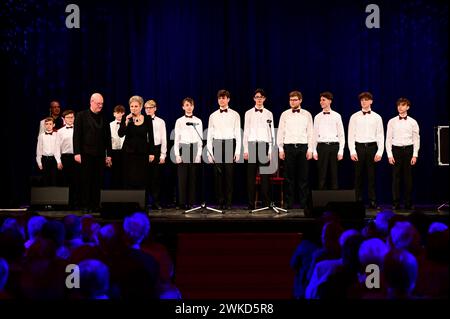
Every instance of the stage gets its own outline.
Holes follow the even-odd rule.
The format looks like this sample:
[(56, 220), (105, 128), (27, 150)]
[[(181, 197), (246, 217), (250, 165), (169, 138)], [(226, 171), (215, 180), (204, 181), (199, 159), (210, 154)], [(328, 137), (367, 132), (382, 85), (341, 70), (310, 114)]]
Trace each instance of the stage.
[[(270, 209), (268, 210), (250, 213), (244, 206), (235, 206), (232, 210), (228, 210), (223, 213), (203, 209), (188, 213), (178, 209), (172, 208), (160, 210), (148, 210), (147, 213), (151, 221), (152, 233), (161, 235), (168, 234), (174, 234), (182, 232), (301, 232), (307, 227), (318, 223), (319, 217), (306, 217), (303, 209), (293, 209), (285, 213), (277, 213)], [(86, 213), (79, 210), (21, 208), (15, 209), (0, 210), (0, 220), (9, 217), (26, 218), (37, 214), (49, 218), (60, 219), (69, 214), (82, 216)], [(448, 224), (449, 213), (448, 208), (438, 210), (439, 205), (417, 205), (414, 210), (399, 209), (393, 212), (406, 217), (410, 214), (424, 215), (431, 221), (440, 221)], [(375, 217), (380, 210), (391, 210), (391, 205), (380, 205), (380, 209), (366, 209), (365, 218), (343, 219), (342, 223), (347, 227), (362, 227)], [(98, 211), (90, 214), (101, 224), (123, 221), (124, 214), (117, 212), (109, 212), (105, 214)]]

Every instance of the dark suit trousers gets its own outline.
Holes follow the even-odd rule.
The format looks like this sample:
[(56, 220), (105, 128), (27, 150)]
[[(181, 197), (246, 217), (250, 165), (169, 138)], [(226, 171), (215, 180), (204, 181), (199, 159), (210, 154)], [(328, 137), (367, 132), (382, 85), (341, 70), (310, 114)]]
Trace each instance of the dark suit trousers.
[(62, 173), (64, 186), (69, 186), (69, 206), (73, 207), (80, 205), (80, 164), (75, 161), (73, 154), (61, 154), (61, 160), (63, 167)]
[(215, 183), (215, 188), (217, 200), (219, 205), (224, 205), (232, 206), (233, 184), (233, 165), (234, 152), (236, 143), (234, 139), (222, 140), (217, 140), (217, 139), (213, 141), (213, 154), (216, 162), (214, 171)]
[(284, 144), (285, 158), (285, 190), (285, 202), (288, 207), (293, 206), (296, 194), (299, 194), (300, 205), (305, 208), (309, 201), (310, 195), (310, 189), (308, 181), (309, 168), (309, 164), (306, 158), (306, 154), (308, 148), (307, 144)]
[(42, 160), (41, 158), (43, 168), (42, 173), (42, 186), (48, 187), (49, 186), (57, 186), (57, 177), (58, 175), (57, 164), (56, 160), (54, 156), (42, 156)]
[[(328, 189), (334, 190), (338, 189), (338, 174), (337, 169), (338, 165), (337, 156), (339, 149), (339, 142), (334, 142), (332, 143), (318, 143), (317, 147), (318, 159), (317, 167), (318, 171), (318, 186), (319, 190), (323, 190)], [(329, 187), (327, 187), (327, 179), (329, 176)]]
[(81, 203), (84, 208), (93, 209), (97, 209), (100, 204), (100, 195), (103, 178), (104, 169), (105, 165), (105, 156), (95, 156), (87, 154), (81, 154)]
[(410, 163), (411, 159), (413, 155), (413, 144), (408, 146), (392, 146), (392, 151), (395, 162), (393, 169), (392, 195), (394, 204), (399, 204), (400, 200), (400, 187), (401, 181), (403, 178), (404, 186), (404, 197), (405, 205), (411, 205), (412, 181), (412, 167)]
[(180, 153), (183, 163), (177, 164), (178, 176), (179, 198), (179, 204), (182, 205), (189, 204), (191, 205), (195, 203), (196, 199), (196, 192), (197, 168), (199, 164), (194, 163), (197, 152), (197, 144), (180, 144)]
[(368, 192), (368, 198), (370, 202), (376, 202), (375, 182), (376, 178), (375, 173), (376, 164), (374, 160), (378, 147), (376, 141), (371, 143), (355, 143), (358, 160), (355, 164), (355, 188), (356, 198), (358, 201), (362, 201), (363, 185), (362, 187), (364, 172), (368, 173), (367, 174)]
[[(256, 192), (256, 187), (255, 182), (258, 169), (262, 166), (267, 166), (269, 163), (268, 152), (269, 148), (269, 144), (264, 142), (249, 142), (249, 151), (248, 149), (249, 157), (247, 167), (247, 178), (248, 200), (248, 204), (252, 206), (254, 205)], [(270, 204), (269, 189), (269, 181), (270, 175), (266, 174), (260, 175), (261, 181), (261, 195), (263, 202), (263, 206), (267, 206)]]

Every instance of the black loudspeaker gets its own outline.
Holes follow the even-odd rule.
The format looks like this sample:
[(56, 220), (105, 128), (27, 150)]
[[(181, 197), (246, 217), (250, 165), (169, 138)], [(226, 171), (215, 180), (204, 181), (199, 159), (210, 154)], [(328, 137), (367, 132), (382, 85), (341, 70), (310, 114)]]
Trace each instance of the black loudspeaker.
[(40, 208), (54, 209), (57, 208), (64, 208), (68, 206), (69, 192), (69, 187), (32, 187), (31, 190), (30, 202), (30, 206), (35, 209)]
[(312, 203), (305, 211), (305, 215), (309, 217), (321, 217), (324, 212), (328, 211), (332, 212), (341, 218), (349, 220), (364, 219), (365, 217), (366, 210), (363, 202), (356, 202), (355, 190), (322, 190), (318, 191), (312, 191)]
[(143, 211), (145, 204), (145, 190), (101, 190), (101, 217), (107, 219), (121, 219), (137, 211)]

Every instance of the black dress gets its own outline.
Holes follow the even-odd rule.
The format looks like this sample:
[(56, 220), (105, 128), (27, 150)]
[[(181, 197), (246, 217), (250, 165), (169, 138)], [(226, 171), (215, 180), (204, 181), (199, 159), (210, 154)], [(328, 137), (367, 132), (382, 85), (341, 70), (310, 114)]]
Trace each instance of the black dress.
[(125, 123), (127, 117), (123, 116), (118, 133), (120, 137), (126, 136), (124, 142), (122, 149), (123, 159), (124, 187), (128, 189), (145, 189), (147, 172), (149, 163), (149, 155), (154, 155), (154, 149), (153, 126), (151, 118), (148, 116), (144, 116), (144, 122), (140, 125), (135, 125), (134, 122), (130, 122), (127, 127)]

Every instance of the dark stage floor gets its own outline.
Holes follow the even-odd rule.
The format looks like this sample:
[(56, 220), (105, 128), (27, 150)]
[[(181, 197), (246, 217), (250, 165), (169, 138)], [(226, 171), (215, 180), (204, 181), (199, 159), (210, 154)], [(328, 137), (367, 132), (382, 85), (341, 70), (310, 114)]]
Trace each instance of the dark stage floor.
[[(218, 231), (237, 232), (267, 231), (272, 232), (300, 232), (306, 227), (315, 223), (318, 219), (305, 216), (303, 209), (293, 209), (285, 213), (277, 213), (272, 210), (268, 210), (251, 213), (243, 207), (238, 206), (231, 210), (227, 210), (224, 214), (203, 209), (188, 213), (173, 208), (161, 210), (147, 211), (152, 223), (152, 232), (172, 233), (187, 232), (214, 232)], [(0, 210), (0, 219), (13, 216), (17, 217), (38, 214), (46, 217), (59, 219), (68, 214), (84, 215), (82, 211), (57, 209), (50, 210), (31, 209), (6, 210)], [(400, 210), (394, 211), (398, 214), (406, 216), (412, 213), (423, 214), (433, 221), (442, 221), (448, 224), (449, 210), (438, 210), (439, 205), (421, 205), (412, 210)], [(361, 227), (375, 217), (379, 210), (390, 209), (390, 205), (381, 205), (380, 209), (366, 209), (365, 218), (347, 219), (342, 221), (349, 226)], [(100, 223), (120, 221), (124, 217), (117, 212), (110, 211), (105, 214), (97, 213), (91, 213)]]

